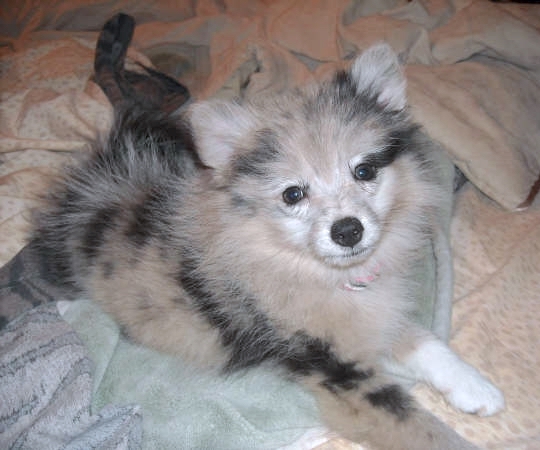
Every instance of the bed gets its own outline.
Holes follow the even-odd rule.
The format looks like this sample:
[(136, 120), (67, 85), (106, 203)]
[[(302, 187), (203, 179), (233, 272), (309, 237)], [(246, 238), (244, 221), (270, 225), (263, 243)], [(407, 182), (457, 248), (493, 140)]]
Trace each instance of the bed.
[(368, 449), (340, 438), (320, 424), (312, 398), (297, 387), (261, 370), (218, 381), (212, 374), (196, 375), (179, 361), (130, 344), (111, 320), (84, 298), (67, 303), (65, 293), (48, 284), (24, 248), (31, 214), (52, 176), (78, 154), (87, 150), (91, 140), (108, 132), (113, 112), (105, 94), (91, 79), (96, 36), (104, 22), (120, 10), (135, 17), (138, 24), (128, 56), (130, 64), (143, 63), (171, 75), (188, 87), (194, 99), (214, 97), (230, 98), (280, 90), (323, 78), (374, 42), (386, 41), (395, 49), (405, 67), (413, 114), (430, 136), (442, 145), (468, 181), (457, 191), (451, 230), (455, 272), (453, 325), (450, 344), (465, 359), (487, 375), (506, 393), (506, 411), (488, 419), (455, 411), (426, 386), (415, 386), (414, 393), (420, 402), (472, 442), (489, 449), (540, 449), (540, 197), (540, 84), (540, 5), (474, 0), (311, 0), (214, 0), (141, 2), (137, 0), (44, 0), (3, 3), (0, 14), (0, 267), (0, 373), (0, 448), (188, 448), (229, 449), (273, 448), (294, 449)]

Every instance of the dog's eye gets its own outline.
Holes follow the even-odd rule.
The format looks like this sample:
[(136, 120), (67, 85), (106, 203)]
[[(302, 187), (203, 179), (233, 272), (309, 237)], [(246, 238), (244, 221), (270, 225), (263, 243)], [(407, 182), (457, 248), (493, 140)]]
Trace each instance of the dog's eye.
[(292, 186), (284, 190), (282, 195), (284, 202), (290, 205), (296, 204), (297, 203), (304, 198), (305, 194), (304, 190), (301, 187), (297, 186)]
[(377, 171), (375, 167), (371, 165), (362, 163), (355, 167), (354, 171), (354, 175), (357, 180), (364, 181), (369, 181), (374, 179), (377, 175)]

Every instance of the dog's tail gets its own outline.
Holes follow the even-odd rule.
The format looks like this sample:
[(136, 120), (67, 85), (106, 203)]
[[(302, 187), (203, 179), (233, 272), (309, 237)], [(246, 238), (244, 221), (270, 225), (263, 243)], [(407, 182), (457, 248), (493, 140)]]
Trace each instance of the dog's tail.
[(125, 69), (125, 62), (127, 51), (133, 37), (135, 26), (135, 18), (123, 13), (119, 13), (106, 22), (97, 40), (94, 64), (94, 79), (108, 97), (115, 109), (135, 104), (148, 110), (156, 110), (168, 114), (177, 110), (191, 98), (188, 89), (173, 78), (163, 73), (140, 64), (142, 71), (138, 72)]
[(94, 65), (94, 78), (96, 82), (103, 90), (113, 105), (114, 106), (120, 104), (124, 100), (125, 96), (134, 95), (130, 86), (125, 81), (123, 76), (125, 57), (134, 32), (135, 22), (131, 16), (121, 13), (119, 13), (106, 22), (98, 38), (96, 46)]

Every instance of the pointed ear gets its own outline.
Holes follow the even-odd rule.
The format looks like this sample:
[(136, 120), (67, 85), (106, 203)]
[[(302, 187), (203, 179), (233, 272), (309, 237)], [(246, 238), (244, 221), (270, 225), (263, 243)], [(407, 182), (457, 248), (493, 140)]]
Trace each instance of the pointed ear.
[(219, 100), (213, 100), (195, 103), (187, 110), (199, 156), (204, 164), (215, 169), (221, 169), (227, 166), (238, 144), (252, 129), (254, 118), (248, 109), (235, 102)]
[(399, 111), (405, 108), (407, 102), (406, 93), (406, 81), (401, 67), (396, 55), (390, 46), (384, 43), (379, 43), (369, 48), (360, 55), (354, 62), (351, 67), (350, 72), (353, 79), (356, 83), (358, 93), (365, 93), (372, 96), (376, 96), (378, 104), (388, 111)]

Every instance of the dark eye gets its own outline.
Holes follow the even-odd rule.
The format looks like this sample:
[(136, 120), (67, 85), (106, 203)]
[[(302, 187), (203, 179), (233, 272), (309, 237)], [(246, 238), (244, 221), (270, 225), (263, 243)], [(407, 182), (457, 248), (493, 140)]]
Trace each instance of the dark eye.
[(297, 186), (292, 186), (284, 190), (282, 195), (284, 202), (290, 205), (296, 204), (297, 203), (301, 200), (303, 199), (305, 194), (303, 189), (301, 187)]
[(376, 169), (374, 166), (367, 164), (360, 164), (354, 168), (354, 175), (357, 180), (364, 181), (368, 181), (372, 180), (376, 177), (377, 173)]

